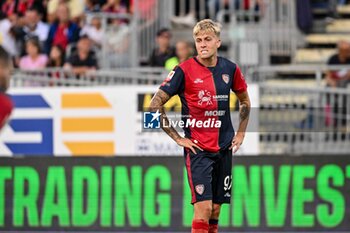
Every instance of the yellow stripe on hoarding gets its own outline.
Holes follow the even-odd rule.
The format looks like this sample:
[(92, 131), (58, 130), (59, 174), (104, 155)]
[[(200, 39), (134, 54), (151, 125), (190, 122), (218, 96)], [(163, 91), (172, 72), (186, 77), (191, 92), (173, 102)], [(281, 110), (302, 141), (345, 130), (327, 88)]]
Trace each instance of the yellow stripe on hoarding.
[(64, 142), (67, 147), (71, 152), (73, 156), (96, 156), (100, 155), (105, 156), (113, 156), (115, 152), (114, 151), (114, 142), (109, 141), (106, 141), (102, 142)]
[(97, 93), (66, 93), (62, 94), (62, 108), (110, 108), (111, 106), (108, 102), (101, 94)]
[(114, 130), (114, 119), (111, 117), (100, 117), (78, 118), (70, 118), (64, 117), (66, 118), (62, 118), (62, 132), (113, 132)]

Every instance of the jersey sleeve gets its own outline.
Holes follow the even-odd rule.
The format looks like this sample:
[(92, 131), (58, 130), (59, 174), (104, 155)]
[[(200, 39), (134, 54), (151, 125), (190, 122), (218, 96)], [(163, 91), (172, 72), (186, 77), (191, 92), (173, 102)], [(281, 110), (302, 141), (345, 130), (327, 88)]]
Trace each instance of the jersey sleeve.
[(180, 94), (184, 89), (184, 79), (185, 79), (183, 70), (179, 67), (175, 67), (168, 75), (167, 77), (161, 85), (160, 88), (162, 90), (171, 96), (178, 94)]
[(241, 93), (247, 90), (247, 85), (243, 75), (239, 67), (237, 65), (234, 73), (232, 85), (231, 90), (236, 93)]

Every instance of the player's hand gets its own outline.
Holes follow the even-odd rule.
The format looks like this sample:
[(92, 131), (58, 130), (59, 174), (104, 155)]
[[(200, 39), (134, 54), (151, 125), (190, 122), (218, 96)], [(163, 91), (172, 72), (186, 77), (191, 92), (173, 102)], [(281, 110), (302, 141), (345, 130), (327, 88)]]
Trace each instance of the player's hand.
[(239, 149), (242, 143), (243, 143), (244, 135), (240, 133), (237, 133), (234, 138), (233, 137), (232, 143), (229, 149), (232, 149), (234, 154), (235, 153), (239, 150)]
[(181, 138), (177, 140), (177, 143), (178, 145), (183, 147), (188, 148), (195, 154), (197, 154), (195, 148), (197, 148), (202, 151), (204, 150), (201, 148), (196, 144), (189, 139), (187, 138)]

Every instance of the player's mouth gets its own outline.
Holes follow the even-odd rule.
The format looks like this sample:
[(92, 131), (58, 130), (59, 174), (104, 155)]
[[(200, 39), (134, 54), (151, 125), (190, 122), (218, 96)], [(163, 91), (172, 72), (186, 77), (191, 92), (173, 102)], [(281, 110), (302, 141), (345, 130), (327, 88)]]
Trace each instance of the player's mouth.
[(203, 54), (207, 54), (208, 52), (208, 50), (202, 50), (201, 53)]

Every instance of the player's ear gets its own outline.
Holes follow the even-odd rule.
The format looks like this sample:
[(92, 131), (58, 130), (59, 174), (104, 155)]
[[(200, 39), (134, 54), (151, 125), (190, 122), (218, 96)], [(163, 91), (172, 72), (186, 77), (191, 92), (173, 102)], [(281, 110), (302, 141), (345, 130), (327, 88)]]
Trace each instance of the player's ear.
[(219, 38), (217, 41), (217, 47), (218, 49), (221, 45), (221, 40)]

